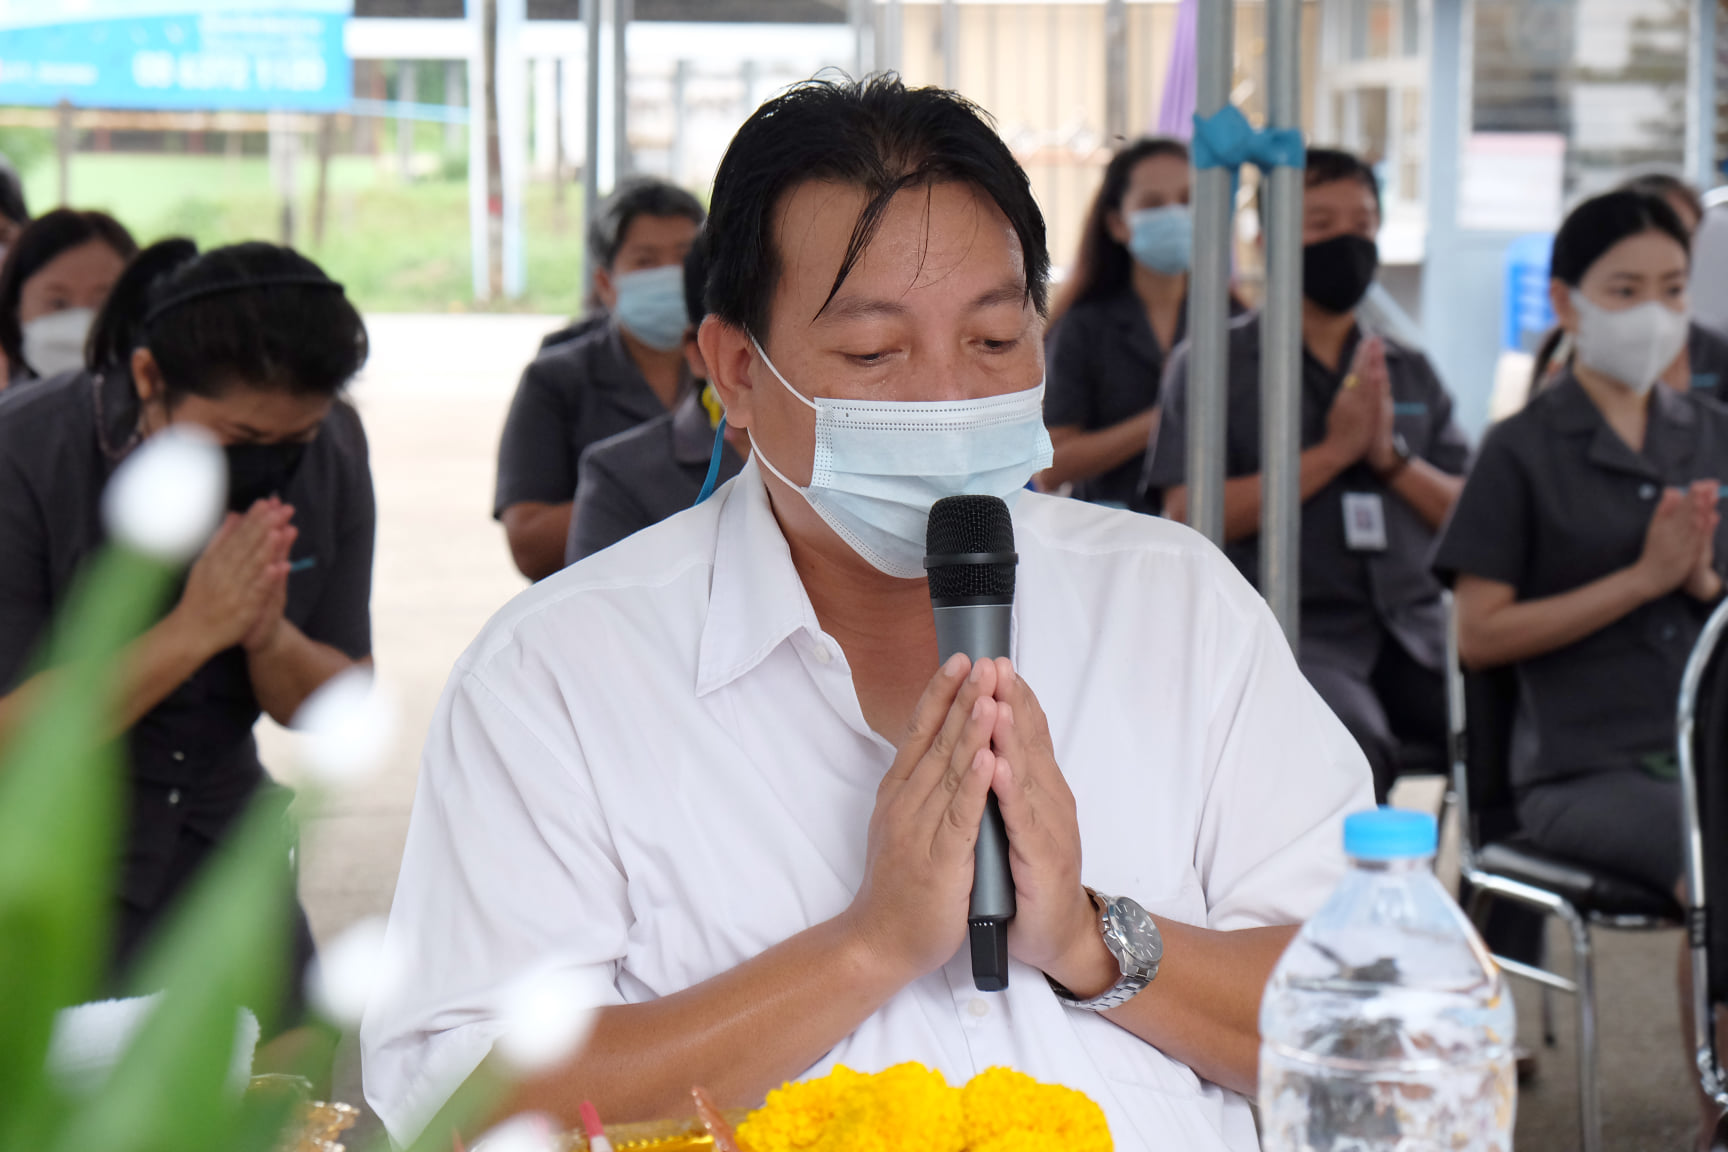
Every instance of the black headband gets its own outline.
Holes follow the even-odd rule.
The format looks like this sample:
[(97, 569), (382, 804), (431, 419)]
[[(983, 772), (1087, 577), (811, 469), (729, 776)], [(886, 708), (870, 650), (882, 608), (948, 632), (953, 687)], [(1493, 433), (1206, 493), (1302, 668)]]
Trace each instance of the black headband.
[(341, 283), (322, 277), (303, 274), (285, 274), (283, 275), (241, 279), (201, 286), (170, 297), (154, 306), (146, 315), (143, 322), (145, 327), (152, 325), (165, 314), (189, 303), (212, 296), (268, 288), (289, 286), (333, 290), (339, 293), (345, 292)]

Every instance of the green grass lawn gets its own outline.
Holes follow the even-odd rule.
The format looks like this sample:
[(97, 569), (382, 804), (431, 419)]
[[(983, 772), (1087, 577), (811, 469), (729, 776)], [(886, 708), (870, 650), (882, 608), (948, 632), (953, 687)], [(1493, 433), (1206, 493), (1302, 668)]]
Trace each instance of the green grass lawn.
[[(300, 161), (297, 245), (346, 286), (358, 305), (368, 311), (528, 311), (564, 314), (577, 312), (582, 253), (580, 187), (567, 188), (564, 226), (556, 226), (553, 187), (541, 182), (528, 188), (526, 237), (528, 292), (524, 299), (480, 305), (472, 299), (466, 178), (428, 178), (407, 184), (367, 157), (337, 157), (331, 165), (326, 233), (322, 245), (312, 243), (312, 209), (316, 159), (305, 155)], [(249, 239), (280, 239), (281, 202), (274, 192), (266, 158), (213, 155), (76, 154), (69, 179), (73, 205), (107, 210), (117, 216), (144, 244), (169, 235), (189, 235), (203, 247)], [(34, 211), (57, 202), (56, 172), (52, 161), (34, 165), (25, 182)]]

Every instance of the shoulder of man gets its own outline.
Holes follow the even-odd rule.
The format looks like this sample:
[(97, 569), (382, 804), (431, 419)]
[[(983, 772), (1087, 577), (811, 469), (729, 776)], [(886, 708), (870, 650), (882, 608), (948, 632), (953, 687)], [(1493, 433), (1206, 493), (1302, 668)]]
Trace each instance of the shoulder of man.
[(524, 381), (551, 387), (571, 387), (598, 380), (610, 380), (622, 371), (610, 324), (602, 324), (573, 339), (542, 351), (529, 364), (524, 374)]
[(671, 445), (674, 413), (667, 412), (644, 423), (591, 444), (582, 453), (580, 466), (614, 475), (635, 475), (646, 471), (675, 468)]

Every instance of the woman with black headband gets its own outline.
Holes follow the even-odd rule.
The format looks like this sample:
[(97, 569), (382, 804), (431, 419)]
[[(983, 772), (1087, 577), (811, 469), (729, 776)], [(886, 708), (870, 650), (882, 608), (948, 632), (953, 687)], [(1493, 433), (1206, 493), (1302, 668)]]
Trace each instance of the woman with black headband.
[[(189, 240), (168, 240), (141, 252), (124, 272), (94, 323), (86, 367), (20, 392), (0, 409), (0, 744), (36, 695), (32, 660), (80, 568), (102, 542), (101, 494), (116, 465), (139, 444), (171, 426), (199, 426), (224, 445), (229, 465), (228, 516), (188, 572), (177, 599), (125, 655), (121, 723), (127, 733), (131, 785), (130, 826), (120, 883), (114, 967), (123, 966), (255, 793), (268, 785), (251, 732), (262, 711), (285, 725), (319, 684), (370, 656), (369, 599), (376, 510), (360, 418), (341, 394), (367, 357), (366, 328), (339, 286), (309, 260), (285, 248), (255, 242), (200, 253)], [(295, 914), (296, 963), (310, 958), (311, 942), (303, 914)]]

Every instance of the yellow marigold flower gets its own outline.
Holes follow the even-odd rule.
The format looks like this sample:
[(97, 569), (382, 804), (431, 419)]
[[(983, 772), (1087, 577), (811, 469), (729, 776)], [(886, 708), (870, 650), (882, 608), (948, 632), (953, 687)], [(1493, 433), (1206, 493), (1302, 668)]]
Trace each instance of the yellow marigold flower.
[(1039, 1083), (1023, 1073), (996, 1066), (975, 1077), (962, 1091), (967, 1150), (976, 1152), (1111, 1152), (1113, 1145), (1101, 1108), (1082, 1093), (1062, 1086)]

